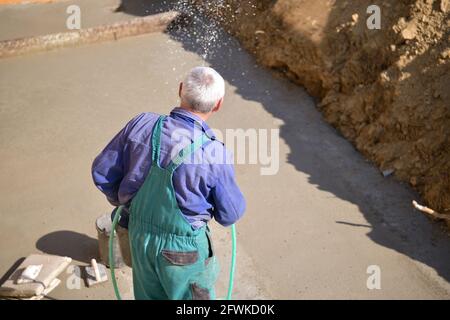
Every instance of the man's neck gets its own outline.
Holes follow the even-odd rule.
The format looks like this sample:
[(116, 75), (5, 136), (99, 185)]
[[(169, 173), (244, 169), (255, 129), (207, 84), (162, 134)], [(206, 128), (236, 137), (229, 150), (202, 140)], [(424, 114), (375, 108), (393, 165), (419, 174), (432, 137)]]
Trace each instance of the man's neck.
[(195, 115), (201, 119), (206, 122), (210, 115), (209, 113), (201, 113), (194, 111), (190, 108), (186, 106), (180, 105), (180, 109), (181, 108)]

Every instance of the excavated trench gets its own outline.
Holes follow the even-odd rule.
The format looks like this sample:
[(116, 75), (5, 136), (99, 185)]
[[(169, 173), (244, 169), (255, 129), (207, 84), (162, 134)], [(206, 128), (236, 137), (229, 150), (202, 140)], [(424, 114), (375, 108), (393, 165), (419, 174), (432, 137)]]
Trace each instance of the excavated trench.
[[(443, 214), (450, 214), (450, 91), (450, 37), (449, 0), (357, 1), (324, 0), (310, 1), (282, 0), (232, 1), (193, 1), (220, 22), (237, 37), (246, 49), (254, 54), (259, 63), (280, 72), (290, 79), (306, 88), (311, 94), (320, 99), (319, 108), (326, 119), (366, 157), (378, 166), (383, 174), (387, 176), (392, 174), (401, 181), (407, 182), (419, 192), (428, 206)], [(381, 11), (381, 29), (369, 30), (366, 24), (368, 6), (377, 4)]]

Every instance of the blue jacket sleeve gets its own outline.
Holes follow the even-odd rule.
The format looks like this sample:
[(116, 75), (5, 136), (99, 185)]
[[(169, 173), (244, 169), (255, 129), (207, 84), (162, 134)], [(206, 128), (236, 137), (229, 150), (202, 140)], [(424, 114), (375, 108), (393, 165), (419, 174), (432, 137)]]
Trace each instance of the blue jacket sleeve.
[(212, 190), (212, 194), (214, 202), (214, 217), (217, 222), (224, 226), (230, 226), (239, 220), (244, 214), (246, 207), (245, 199), (236, 183), (235, 178), (233, 165), (229, 164), (222, 164), (215, 187)]
[(94, 183), (99, 190), (104, 193), (109, 202), (113, 205), (116, 206), (120, 205), (118, 193), (121, 182), (126, 173), (124, 162), (127, 157), (128, 148), (127, 147), (128, 136), (131, 128), (141, 115), (139, 115), (130, 121), (109, 143), (105, 148), (95, 159), (92, 165), (92, 176)]

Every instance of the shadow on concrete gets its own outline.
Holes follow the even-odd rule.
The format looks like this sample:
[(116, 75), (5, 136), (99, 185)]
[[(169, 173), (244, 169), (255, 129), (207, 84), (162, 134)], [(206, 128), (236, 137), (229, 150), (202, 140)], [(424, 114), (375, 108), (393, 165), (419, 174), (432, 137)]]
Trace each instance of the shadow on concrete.
[(63, 230), (65, 231), (58, 231), (47, 234), (41, 237), (36, 243), (36, 248), (44, 253), (49, 254), (63, 256), (68, 256), (77, 261), (89, 264), (92, 258), (98, 258), (98, 240), (77, 232)]
[(336, 221), (337, 224), (347, 225), (350, 226), (357, 227), (372, 228), (372, 226), (366, 224), (362, 224), (354, 223), (343, 221)]
[(23, 258), (18, 259), (8, 270), (0, 279), (0, 285), (1, 285), (12, 275), (13, 275), (16, 270), (25, 259), (25, 257), (21, 257)]
[(145, 16), (159, 13), (164, 12), (170, 10), (175, 7), (176, 3), (179, 3), (183, 1), (163, 1), (159, 0), (155, 1), (151, 0), (122, 0), (119, 6), (115, 11), (118, 12), (122, 12), (133, 15), (138, 16)]
[[(275, 76), (271, 71), (256, 65), (256, 61), (242, 49), (238, 42), (212, 22), (198, 14), (196, 18), (203, 23), (198, 23), (172, 27), (168, 32), (173, 40), (180, 42), (185, 50), (196, 53), (202, 57), (230, 83), (243, 98), (261, 103), (270, 114), (284, 122), (280, 131), (280, 135), (291, 149), (287, 161), (298, 170), (307, 174), (311, 184), (357, 206), (371, 226), (344, 223), (353, 227), (370, 227), (367, 236), (376, 243), (401, 253), (434, 269), (443, 278), (450, 282), (450, 240), (440, 224), (433, 224), (421, 214), (412, 209), (411, 200), (420, 198), (414, 191), (391, 178), (383, 178), (375, 167), (367, 162), (359, 152), (332, 127), (326, 123), (314, 105), (303, 90), (293, 83)], [(154, 8), (172, 8), (177, 1), (143, 1), (147, 3), (152, 2)], [(210, 47), (203, 46), (205, 37), (210, 38), (212, 27), (217, 30), (216, 39)], [(146, 12), (136, 12), (131, 10), (126, 13), (146, 16)], [(125, 11), (132, 1), (123, 1)], [(134, 4), (133, 10), (139, 7)]]

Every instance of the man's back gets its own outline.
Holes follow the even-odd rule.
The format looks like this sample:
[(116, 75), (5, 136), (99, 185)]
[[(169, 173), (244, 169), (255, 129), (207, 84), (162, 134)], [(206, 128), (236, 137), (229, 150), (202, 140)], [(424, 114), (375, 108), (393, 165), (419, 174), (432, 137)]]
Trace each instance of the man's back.
[(244, 213), (245, 201), (235, 181), (233, 166), (227, 157), (224, 145), (218, 142), (205, 122), (210, 116), (221, 109), (225, 93), (225, 81), (214, 69), (207, 67), (196, 67), (189, 72), (179, 87), (180, 108), (175, 108), (168, 117), (146, 112), (134, 118), (113, 139), (93, 163), (92, 174), (95, 183), (113, 205), (130, 205), (129, 234), (133, 271), (133, 286), (136, 299), (214, 299), (218, 268), (217, 258), (214, 253), (210, 231), (206, 224), (213, 217), (224, 226), (234, 224)]
[[(213, 133), (204, 121), (188, 111), (176, 107), (165, 120), (162, 127), (160, 165), (165, 168), (177, 153), (204, 132), (212, 140), (195, 153), (193, 159), (184, 163), (174, 172), (173, 181), (177, 203), (187, 221), (197, 230), (213, 217), (220, 223), (227, 226), (232, 224), (241, 217), (245, 210), (245, 201), (234, 179), (234, 171), (231, 159), (222, 143), (216, 140)], [(143, 113), (131, 120), (126, 126), (108, 145), (96, 159), (93, 164), (92, 173), (95, 184), (107, 197), (112, 204), (127, 204), (138, 191), (147, 176), (152, 163), (151, 154), (152, 147), (151, 138), (154, 127), (159, 115), (152, 113)]]

